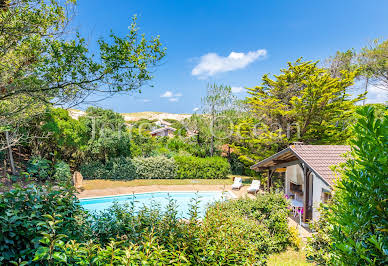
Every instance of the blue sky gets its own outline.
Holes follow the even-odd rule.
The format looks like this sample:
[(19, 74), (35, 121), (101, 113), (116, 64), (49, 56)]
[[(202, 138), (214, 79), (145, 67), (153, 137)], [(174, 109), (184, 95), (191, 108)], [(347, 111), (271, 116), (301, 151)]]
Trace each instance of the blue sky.
[[(375, 39), (388, 37), (388, 1), (331, 0), (319, 1), (280, 1), (230, 1), (226, 0), (192, 1), (144, 0), (140, 1), (124, 0), (78, 0), (78, 5), (73, 23), (75, 28), (83, 34), (91, 45), (100, 37), (107, 36), (111, 28), (117, 34), (125, 35), (132, 15), (137, 13), (140, 30), (148, 36), (160, 35), (162, 43), (167, 47), (167, 54), (162, 65), (155, 69), (152, 85), (144, 87), (141, 94), (137, 93), (117, 96), (103, 101), (97, 105), (119, 112), (155, 111), (177, 113), (192, 113), (193, 109), (200, 106), (201, 97), (205, 96), (207, 83), (218, 83), (232, 86), (237, 96), (243, 98), (245, 93), (244, 87), (251, 87), (259, 84), (261, 76), (266, 73), (277, 74), (281, 68), (285, 67), (287, 62), (302, 57), (307, 60), (324, 60), (339, 50), (343, 51), (352, 48), (359, 49)], [(386, 93), (373, 88), (368, 100), (375, 102), (388, 100)]]

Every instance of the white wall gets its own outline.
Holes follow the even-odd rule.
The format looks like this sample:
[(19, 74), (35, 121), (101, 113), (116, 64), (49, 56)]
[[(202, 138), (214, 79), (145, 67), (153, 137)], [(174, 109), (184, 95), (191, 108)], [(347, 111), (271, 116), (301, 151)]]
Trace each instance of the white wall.
[(313, 173), (312, 172), (313, 178), (313, 209), (312, 216), (313, 220), (315, 220), (319, 218), (319, 213), (318, 209), (321, 202), (322, 204), (322, 197), (321, 199), (322, 192), (323, 190), (327, 191), (331, 191), (331, 187), (329, 186), (325, 183), (318, 177)]
[[(312, 216), (313, 220), (319, 219), (319, 214), (318, 210), (319, 206), (322, 201), (321, 194), (322, 196), (322, 190), (331, 191), (331, 188), (318, 177), (314, 173), (310, 173), (310, 185), (309, 189), (311, 197), (310, 205), (312, 205)], [(285, 194), (291, 194), (290, 189), (290, 182), (298, 184), (302, 184), (303, 191), (305, 191), (303, 177), (303, 172), (302, 168), (298, 165), (295, 165), (286, 167), (285, 184)]]

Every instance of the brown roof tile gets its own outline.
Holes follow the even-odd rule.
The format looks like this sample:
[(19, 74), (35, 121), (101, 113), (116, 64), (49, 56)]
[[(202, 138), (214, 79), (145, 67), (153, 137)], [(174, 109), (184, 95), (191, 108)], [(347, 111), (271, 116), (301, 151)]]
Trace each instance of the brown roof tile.
[(350, 146), (342, 145), (291, 145), (290, 149), (300, 158), (317, 174), (331, 185), (332, 185), (335, 178), (335, 173), (331, 170), (331, 166), (341, 163), (346, 161), (344, 154), (350, 151)]

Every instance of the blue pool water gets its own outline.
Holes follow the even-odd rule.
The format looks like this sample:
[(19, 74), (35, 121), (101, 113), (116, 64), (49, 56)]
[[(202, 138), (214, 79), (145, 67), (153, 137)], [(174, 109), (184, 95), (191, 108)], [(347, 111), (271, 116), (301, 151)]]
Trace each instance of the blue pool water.
[(99, 212), (112, 206), (114, 202), (122, 204), (134, 202), (135, 212), (145, 206), (150, 208), (159, 206), (163, 211), (171, 199), (175, 201), (179, 217), (184, 218), (188, 218), (189, 216), (190, 204), (192, 200), (198, 198), (199, 202), (198, 206), (199, 208), (199, 216), (204, 217), (208, 205), (214, 202), (231, 198), (231, 194), (227, 192), (156, 192), (152, 193), (143, 193), (124, 195), (104, 197), (81, 199), (80, 203), (86, 210)]

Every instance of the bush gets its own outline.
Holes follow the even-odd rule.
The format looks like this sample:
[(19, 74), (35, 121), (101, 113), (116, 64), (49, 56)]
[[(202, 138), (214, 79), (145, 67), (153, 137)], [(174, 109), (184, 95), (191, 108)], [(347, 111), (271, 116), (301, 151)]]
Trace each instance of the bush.
[(227, 160), (223, 158), (219, 157), (201, 158), (190, 156), (177, 156), (174, 157), (177, 167), (177, 177), (181, 179), (221, 179), (226, 178), (230, 171), (230, 166)]
[(76, 240), (83, 240), (84, 233), (87, 231), (80, 223), (84, 217), (84, 213), (82, 209), (78, 204), (78, 200), (72, 189), (58, 187), (54, 189), (50, 187), (30, 185), (24, 188), (18, 187), (0, 194), (0, 226), (1, 230), (0, 239), (0, 264), (6, 264), (12, 261), (18, 261), (19, 259), (30, 262), (33, 258), (39, 244), (40, 236), (38, 232), (44, 229), (41, 224), (46, 219), (41, 215), (50, 214), (60, 214), (63, 220), (57, 231), (59, 234), (63, 233)]
[(110, 174), (105, 166), (102, 162), (98, 161), (93, 161), (88, 163), (80, 165), (80, 171), (84, 179), (108, 179), (110, 175)]
[[(318, 227), (319, 230), (310, 244), (311, 258), (316, 261), (336, 265), (388, 265), (388, 243), (387, 230), (388, 226), (387, 213), (388, 204), (387, 197), (388, 150), (387, 146), (388, 140), (388, 118), (386, 114), (383, 119), (376, 119), (373, 107), (364, 107), (357, 110), (360, 117), (354, 127), (354, 138), (352, 142), (352, 157), (342, 166), (342, 175), (334, 190), (332, 202), (324, 207)], [(321, 247), (327, 243), (327, 248)]]
[(187, 179), (218, 179), (225, 178), (230, 172), (230, 166), (226, 159), (220, 157), (200, 158), (189, 156), (177, 156), (171, 159), (164, 156), (157, 156), (153, 157), (139, 157), (131, 159), (129, 158), (115, 158), (110, 160), (105, 164), (98, 161), (88, 163), (81, 166), (80, 169), (81, 173), (85, 179), (124, 179), (128, 180), (137, 179), (170, 179), (174, 178)]
[(136, 173), (136, 177), (140, 179), (168, 179), (176, 177), (176, 168), (174, 160), (161, 156), (144, 158), (139, 157), (133, 159), (133, 164), (135, 165)]
[(35, 156), (30, 159), (27, 164), (27, 171), (30, 175), (30, 176), (35, 178), (39, 181), (44, 182), (49, 180), (60, 183), (66, 182), (70, 182), (71, 175), (70, 168), (68, 164), (62, 161), (60, 161), (55, 164), (48, 160), (40, 157)]
[(55, 173), (53, 176), (53, 179), (58, 182), (61, 183), (66, 183), (71, 181), (71, 173), (70, 168), (68, 164), (62, 161), (60, 161), (54, 165)]
[(50, 219), (47, 224), (43, 226), (44, 234), (39, 249), (36, 253), (36, 260), (43, 263), (57, 264), (84, 265), (98, 264), (123, 265), (259, 265), (264, 264), (269, 254), (283, 250), (290, 244), (291, 235), (287, 230), (287, 203), (281, 195), (269, 194), (260, 196), (256, 199), (241, 199), (237, 201), (218, 202), (209, 208), (206, 215), (202, 221), (198, 221), (197, 210), (198, 199), (194, 199), (191, 211), (191, 218), (185, 221), (179, 220), (176, 210), (176, 204), (172, 200), (165, 211), (157, 207), (152, 209), (144, 208), (135, 214), (131, 205), (115, 205), (98, 216), (94, 216), (92, 223), (93, 234), (90, 242), (83, 243), (66, 239), (67, 243), (62, 242), (66, 237), (55, 234), (56, 224), (61, 225), (52, 216), (46, 216)]
[(27, 171), (31, 176), (36, 178), (40, 181), (46, 181), (51, 178), (55, 171), (54, 170), (49, 160), (36, 156), (34, 156), (28, 161), (27, 166)]

